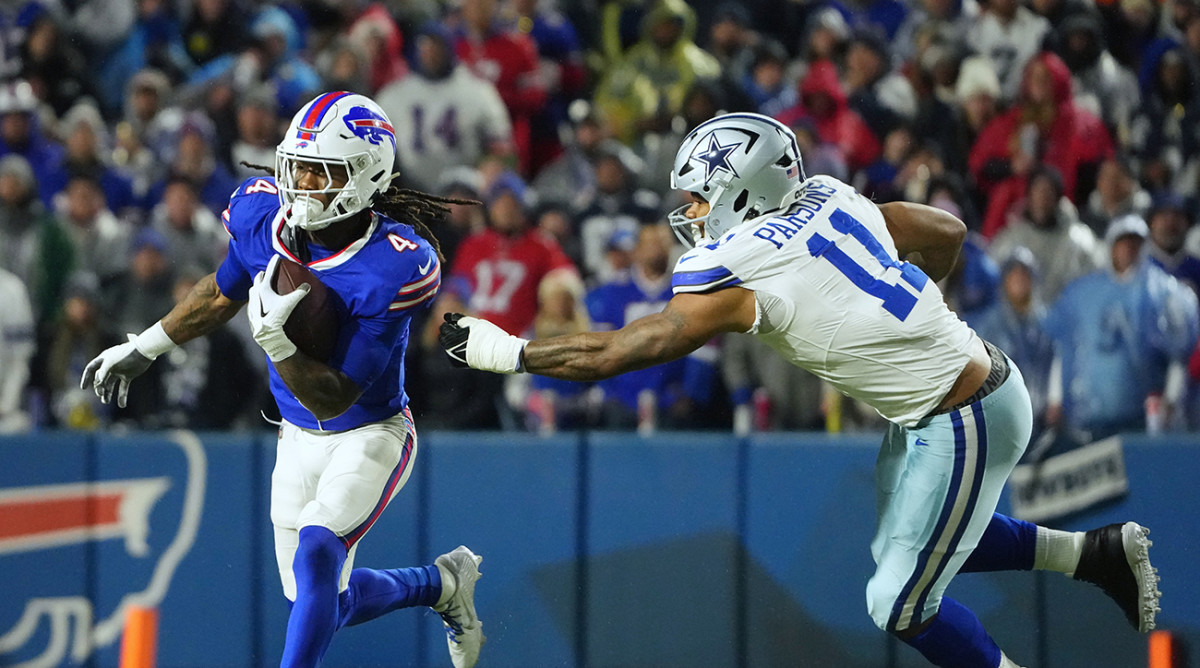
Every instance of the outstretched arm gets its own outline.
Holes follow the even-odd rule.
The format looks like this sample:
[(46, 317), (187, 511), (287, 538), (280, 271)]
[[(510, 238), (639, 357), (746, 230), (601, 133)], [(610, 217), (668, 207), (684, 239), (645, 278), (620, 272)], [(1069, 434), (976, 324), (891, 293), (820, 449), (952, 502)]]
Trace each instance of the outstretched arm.
[(900, 257), (916, 265), (935, 281), (943, 279), (954, 267), (967, 230), (965, 224), (956, 217), (938, 208), (907, 202), (894, 202), (880, 205), (889, 232), (897, 248)]
[(707, 294), (681, 294), (674, 297), (661, 312), (641, 318), (616, 331), (575, 334), (525, 342), (506, 335), (486, 321), (468, 320), (464, 328), (450, 318), (442, 327), (441, 341), (453, 358), (461, 357), (473, 367), (496, 371), (511, 371), (518, 367), (515, 359), (509, 361), (507, 357), (519, 355), (521, 370), (566, 380), (594, 381), (678, 359), (697, 349), (714, 336), (726, 332), (746, 332), (754, 325), (756, 312), (753, 292), (740, 288), (728, 288)]
[(144, 372), (157, 357), (178, 345), (209, 332), (230, 319), (246, 302), (231, 300), (223, 295), (217, 286), (215, 274), (210, 274), (199, 281), (184, 299), (179, 303), (161, 320), (139, 335), (130, 334), (127, 342), (105, 350), (86, 366), (81, 381), (81, 389), (91, 385), (104, 404), (115, 399), (119, 406), (125, 407), (130, 382)]

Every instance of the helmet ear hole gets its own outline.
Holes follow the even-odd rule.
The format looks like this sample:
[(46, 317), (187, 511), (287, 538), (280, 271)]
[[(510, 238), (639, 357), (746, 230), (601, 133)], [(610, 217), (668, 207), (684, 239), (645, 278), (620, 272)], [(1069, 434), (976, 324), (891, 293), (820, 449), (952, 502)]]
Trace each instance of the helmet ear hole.
[(736, 213), (741, 212), (746, 207), (749, 196), (749, 191), (744, 189), (743, 189), (735, 200), (733, 207), (733, 211)]

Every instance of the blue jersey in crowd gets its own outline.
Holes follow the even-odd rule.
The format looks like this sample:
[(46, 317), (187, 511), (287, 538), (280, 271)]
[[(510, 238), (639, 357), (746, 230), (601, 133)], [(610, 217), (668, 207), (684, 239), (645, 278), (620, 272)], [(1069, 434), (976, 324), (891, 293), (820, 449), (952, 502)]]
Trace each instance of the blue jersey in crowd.
[[(343, 414), (330, 420), (319, 421), (302, 406), (270, 364), (270, 386), (283, 418), (300, 427), (333, 431), (344, 430), (391, 417), (408, 405), (408, 398), (404, 390), (404, 358), (412, 314), (430, 304), (440, 285), (440, 265), (431, 244), (414, 232), (413, 228), (376, 213), (365, 236), (344, 249), (329, 249), (310, 243), (311, 260), (306, 264), (341, 301), (340, 336), (329, 365), (343, 372), (363, 390), (361, 398)], [(284, 224), (274, 178), (251, 178), (235, 191), (223, 219), (231, 237), (228, 254), (215, 276), (221, 292), (230, 299), (245, 300), (254, 278), (276, 253), (298, 262), (281, 240)]]
[(1191, 290), (1150, 262), (1144, 260), (1128, 278), (1119, 278), (1107, 269), (1085, 275), (1067, 285), (1045, 321), (1046, 330), (1056, 340), (1063, 360), (1064, 415), (1073, 426), (1092, 431), (1112, 432), (1124, 429), (1141, 429), (1144, 424), (1144, 400), (1149, 393), (1162, 391), (1169, 362), (1186, 359), (1195, 344), (1200, 328), (1196, 299)]

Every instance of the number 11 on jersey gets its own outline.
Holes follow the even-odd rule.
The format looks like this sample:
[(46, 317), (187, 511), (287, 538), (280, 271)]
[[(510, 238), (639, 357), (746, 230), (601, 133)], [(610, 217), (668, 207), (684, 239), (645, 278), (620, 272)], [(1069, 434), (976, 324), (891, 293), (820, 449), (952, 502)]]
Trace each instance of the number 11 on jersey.
[[(834, 243), (819, 234), (813, 234), (807, 241), (807, 247), (812, 257), (826, 259), (858, 288), (882, 301), (883, 309), (903, 322), (916, 305), (918, 297), (898, 283), (890, 283), (875, 277)], [(837, 208), (830, 216), (831, 225), (837, 231), (848, 235), (861, 244), (885, 268), (895, 268), (900, 271), (902, 279), (920, 293), (928, 282), (928, 277), (921, 269), (910, 263), (900, 261), (890, 256), (887, 251), (865, 226), (849, 214)]]

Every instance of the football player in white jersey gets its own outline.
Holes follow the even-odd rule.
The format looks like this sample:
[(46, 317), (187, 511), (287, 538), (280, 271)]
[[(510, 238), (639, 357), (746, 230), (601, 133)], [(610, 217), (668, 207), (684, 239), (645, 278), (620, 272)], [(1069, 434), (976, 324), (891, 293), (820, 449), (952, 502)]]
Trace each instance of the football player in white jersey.
[(673, 186), (689, 193), (693, 201), (671, 214), (671, 224), (694, 248), (680, 257), (673, 275), (674, 296), (663, 310), (616, 330), (528, 341), (507, 334), (487, 321), (449, 313), (442, 327), (442, 344), (456, 363), (499, 373), (527, 372), (578, 381), (597, 380), (682, 357), (723, 332), (746, 332), (759, 336), (790, 362), (811, 371), (846, 394), (873, 407), (890, 422), (876, 465), (878, 525), (871, 547), (878, 569), (867, 585), (867, 609), (877, 625), (919, 650), (933, 665), (962, 668), (1013, 667), (970, 610), (942, 593), (958, 572), (1038, 569), (1059, 571), (1100, 586), (1142, 633), (1153, 628), (1158, 605), (1157, 576), (1149, 564), (1147, 530), (1132, 521), (1083, 532), (1056, 531), (994, 513), (1003, 485), (1026, 447), (1033, 416), (1020, 372), (1002, 352), (982, 340), (946, 307), (936, 282), (953, 267), (966, 231), (960, 220), (940, 210), (905, 202), (877, 205), (838, 180), (821, 175), (806, 179), (793, 133), (785, 126), (763, 115), (739, 113), (720, 116), (698, 126), (680, 145), (671, 178)]

